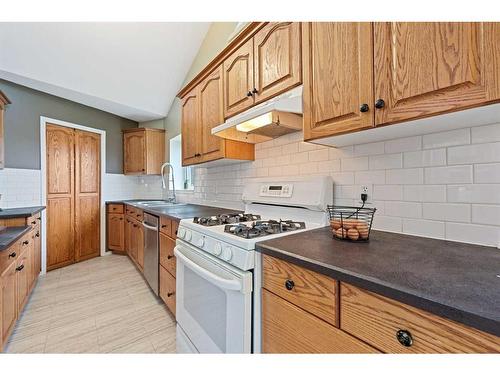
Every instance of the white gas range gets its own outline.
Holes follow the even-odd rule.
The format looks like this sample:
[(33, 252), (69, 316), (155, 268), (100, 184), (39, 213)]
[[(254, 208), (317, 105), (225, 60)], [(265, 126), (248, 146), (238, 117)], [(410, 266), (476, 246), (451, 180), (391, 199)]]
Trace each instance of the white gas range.
[(214, 216), (181, 220), (178, 231), (175, 253), (177, 260), (176, 297), (177, 339), (177, 352), (225, 353), (247, 353), (260, 351), (260, 255), (254, 251), (257, 242), (329, 225), (325, 207), (333, 201), (333, 183), (329, 176), (304, 178), (292, 178), (276, 180), (262, 179), (255, 180), (245, 186), (242, 198), (245, 204), (245, 213)]

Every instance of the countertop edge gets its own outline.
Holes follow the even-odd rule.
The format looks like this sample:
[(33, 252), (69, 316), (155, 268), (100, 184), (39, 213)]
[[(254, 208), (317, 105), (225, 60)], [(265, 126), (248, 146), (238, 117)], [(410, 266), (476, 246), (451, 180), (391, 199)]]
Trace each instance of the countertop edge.
[[(0, 219), (5, 219), (20, 218), (24, 217), (25, 218), (33, 215), (42, 211), (46, 209), (46, 206), (35, 206), (31, 207), (21, 207), (5, 208), (1, 211), (0, 212)], [(2, 213), (11, 210), (24, 210), (22, 209), (26, 210), (26, 212), (15, 214), (4, 214)]]
[(343, 269), (325, 265), (319, 262), (313, 262), (306, 257), (302, 257), (268, 245), (256, 243), (256, 251), (260, 253), (278, 258), (333, 278), (339, 281), (349, 283), (366, 290), (398, 301), (434, 314), (439, 316), (500, 337), (500, 322), (470, 312), (447, 305), (438, 302), (421, 296), (412, 291), (405, 290), (388, 285), (381, 280), (377, 280), (363, 275), (353, 273)]
[(11, 228), (24, 228), (17, 236), (10, 240), (11, 241), (7, 244), (0, 245), (0, 251), (3, 251), (9, 248), (18, 240), (32, 229), (32, 227), (28, 225), (29, 226), (24, 226), (8, 227)]

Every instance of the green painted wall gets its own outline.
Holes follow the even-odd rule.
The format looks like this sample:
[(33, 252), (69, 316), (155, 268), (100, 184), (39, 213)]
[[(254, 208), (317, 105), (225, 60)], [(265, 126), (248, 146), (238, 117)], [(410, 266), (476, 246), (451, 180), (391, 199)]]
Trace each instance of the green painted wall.
[(122, 129), (133, 128), (138, 126), (137, 122), (130, 120), (74, 102), (38, 91), (0, 79), (0, 89), (13, 103), (7, 107), (4, 120), (5, 128), (5, 168), (40, 169), (40, 116), (44, 116), (106, 131), (106, 173), (123, 173), (123, 160)]

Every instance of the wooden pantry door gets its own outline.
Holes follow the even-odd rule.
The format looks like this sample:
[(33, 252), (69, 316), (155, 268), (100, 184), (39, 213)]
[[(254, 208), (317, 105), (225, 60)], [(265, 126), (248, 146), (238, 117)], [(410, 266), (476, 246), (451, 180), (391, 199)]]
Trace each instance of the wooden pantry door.
[(47, 124), (46, 130), (47, 192), (47, 270), (63, 267), (72, 263), (98, 256), (100, 252), (100, 135), (57, 125)]

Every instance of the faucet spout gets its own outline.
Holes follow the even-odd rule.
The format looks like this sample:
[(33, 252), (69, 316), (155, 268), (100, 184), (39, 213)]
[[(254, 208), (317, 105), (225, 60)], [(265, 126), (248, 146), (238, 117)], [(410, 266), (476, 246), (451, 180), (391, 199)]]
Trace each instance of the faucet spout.
[[(169, 202), (176, 203), (175, 185), (174, 172), (172, 164), (168, 162), (166, 162), (161, 166), (161, 170), (162, 188), (167, 190), (172, 193), (167, 199)], [(169, 170), (169, 173), (167, 174), (171, 175), (171, 180), (169, 179), (165, 180), (165, 170), (168, 166)], [(172, 190), (170, 190), (169, 182), (171, 181), (172, 183)]]

